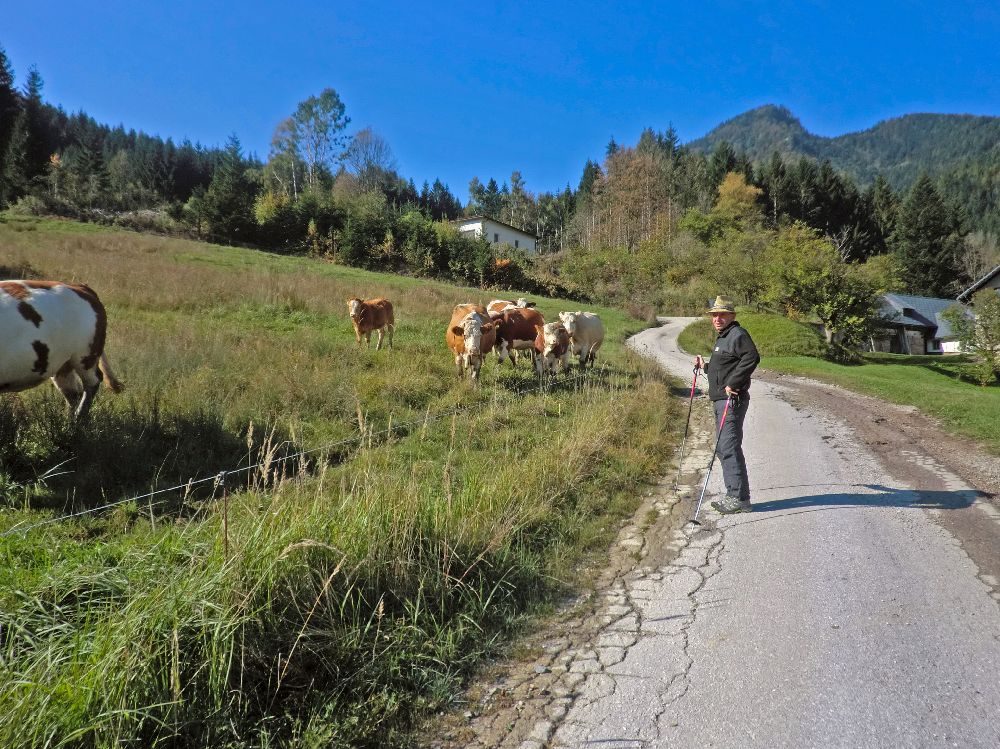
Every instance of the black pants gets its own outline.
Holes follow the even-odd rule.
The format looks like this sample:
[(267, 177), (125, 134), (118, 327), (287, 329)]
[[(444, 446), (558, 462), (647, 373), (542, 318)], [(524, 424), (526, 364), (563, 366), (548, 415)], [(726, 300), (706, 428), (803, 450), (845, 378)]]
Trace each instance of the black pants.
[(734, 397), (720, 434), (719, 427), (727, 401), (723, 400), (713, 401), (718, 441), (718, 455), (722, 465), (723, 475), (727, 495), (743, 501), (750, 501), (750, 490), (745, 459), (742, 447), (743, 433), (743, 426), (749, 403), (749, 396), (743, 393), (738, 399)]

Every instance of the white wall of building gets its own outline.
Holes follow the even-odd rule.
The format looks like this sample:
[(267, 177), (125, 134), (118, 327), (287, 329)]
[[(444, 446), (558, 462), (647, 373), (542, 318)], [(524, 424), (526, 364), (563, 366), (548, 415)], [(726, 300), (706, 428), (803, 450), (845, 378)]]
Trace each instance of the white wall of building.
[(471, 219), (464, 221), (456, 222), (456, 227), (460, 233), (472, 233), (476, 236), (485, 238), (488, 242), (508, 245), (525, 251), (532, 254), (536, 252), (536, 241), (534, 237), (488, 219)]

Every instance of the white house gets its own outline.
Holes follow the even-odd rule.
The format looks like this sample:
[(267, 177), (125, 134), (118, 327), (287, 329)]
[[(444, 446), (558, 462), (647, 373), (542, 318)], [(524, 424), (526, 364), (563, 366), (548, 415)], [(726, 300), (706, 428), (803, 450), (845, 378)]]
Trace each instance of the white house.
[(529, 254), (535, 254), (537, 250), (536, 245), (537, 239), (535, 235), (494, 219), (481, 216), (474, 216), (456, 220), (451, 222), (461, 234), (470, 234), (481, 237), (494, 244), (506, 244), (511, 247), (523, 250)]

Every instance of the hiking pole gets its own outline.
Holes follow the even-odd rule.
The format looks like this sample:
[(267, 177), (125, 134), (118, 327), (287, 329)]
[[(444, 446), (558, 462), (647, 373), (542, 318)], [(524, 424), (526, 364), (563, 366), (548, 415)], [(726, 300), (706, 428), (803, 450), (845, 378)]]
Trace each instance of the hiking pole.
[(675, 477), (674, 487), (675, 491), (679, 485), (679, 479), (681, 474), (684, 451), (690, 423), (694, 396), (698, 374), (701, 367), (701, 358), (697, 356), (695, 365), (693, 369), (693, 376), (689, 398), (689, 405), (686, 423), (678, 460), (678, 466), (677, 473)]
[(729, 394), (720, 422), (714, 449), (711, 460), (708, 466), (706, 477), (696, 508), (696, 510), (690, 522), (696, 525), (701, 525), (697, 519), (708, 484), (717, 453), (719, 443), (726, 418), (733, 401), (733, 396)]

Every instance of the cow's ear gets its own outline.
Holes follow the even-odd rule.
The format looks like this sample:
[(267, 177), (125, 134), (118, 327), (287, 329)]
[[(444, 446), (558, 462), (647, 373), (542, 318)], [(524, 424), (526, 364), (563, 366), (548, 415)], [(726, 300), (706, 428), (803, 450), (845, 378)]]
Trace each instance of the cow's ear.
[(453, 333), (456, 335), (463, 335), (464, 333), (464, 328), (456, 325), (457, 326), (452, 326), (451, 331)]

